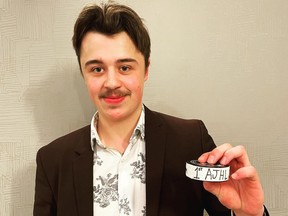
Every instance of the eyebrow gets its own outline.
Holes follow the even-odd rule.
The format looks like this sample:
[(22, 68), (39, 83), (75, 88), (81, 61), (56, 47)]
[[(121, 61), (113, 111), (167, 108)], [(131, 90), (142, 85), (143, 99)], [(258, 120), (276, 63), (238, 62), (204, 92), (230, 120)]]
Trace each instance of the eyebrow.
[(103, 61), (95, 59), (91, 60), (90, 60), (85, 63), (85, 68), (90, 65), (93, 64), (103, 64)]
[(135, 60), (137, 59), (129, 58), (123, 58), (125, 59), (120, 59), (115, 62), (119, 63), (132, 62), (134, 62), (138, 64), (139, 63)]
[[(115, 62), (117, 63), (121, 63), (130, 62), (136, 63), (138, 64), (137, 60), (132, 58), (122, 58), (124, 59), (119, 59)], [(91, 60), (90, 60), (85, 63), (85, 68), (90, 65), (93, 64), (103, 64), (105, 63), (101, 60), (95, 59)]]

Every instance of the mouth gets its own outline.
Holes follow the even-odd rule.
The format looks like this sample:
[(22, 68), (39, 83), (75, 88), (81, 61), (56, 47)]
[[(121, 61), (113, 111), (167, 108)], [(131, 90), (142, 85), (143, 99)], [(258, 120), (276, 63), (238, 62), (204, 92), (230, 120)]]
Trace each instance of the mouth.
[(106, 92), (102, 92), (104, 93), (100, 94), (100, 98), (104, 100), (106, 103), (111, 104), (115, 104), (113, 105), (120, 104), (124, 99), (125, 101), (126, 96), (129, 96), (130, 94), (129, 92), (119, 91), (113, 91), (109, 90)]
[(110, 97), (105, 97), (103, 98), (106, 103), (113, 104), (118, 104), (122, 102), (125, 98), (125, 96), (114, 96), (116, 97), (112, 96), (108, 96)]

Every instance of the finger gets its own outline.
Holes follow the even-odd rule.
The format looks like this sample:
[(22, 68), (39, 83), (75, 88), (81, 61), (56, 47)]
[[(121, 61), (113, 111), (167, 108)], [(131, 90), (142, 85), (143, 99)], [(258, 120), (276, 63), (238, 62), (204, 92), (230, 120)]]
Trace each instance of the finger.
[(245, 146), (239, 145), (237, 146), (227, 150), (224, 154), (220, 161), (220, 162), (222, 165), (226, 165), (230, 163), (233, 159), (236, 159), (237, 162), (242, 164), (242, 166), (251, 166), (251, 164), (248, 157), (247, 153), (244, 147)]
[(201, 163), (205, 163), (207, 160), (209, 156), (210, 152), (205, 152), (207, 153), (203, 153), (198, 159), (199, 162)]
[(227, 143), (223, 144), (217, 147), (210, 152), (208, 157), (207, 160), (208, 163), (213, 164), (217, 163), (220, 159), (221, 158), (222, 158), (226, 151), (232, 148), (231, 144)]
[(215, 195), (217, 197), (218, 197), (220, 190), (221, 185), (219, 184), (218, 184), (211, 182), (203, 182), (204, 189)]
[(207, 182), (203, 182), (204, 189), (213, 194), (214, 195), (219, 199), (220, 194), (221, 190), (221, 183)]
[(255, 167), (251, 166), (248, 166), (240, 168), (231, 175), (231, 179), (232, 178), (235, 180), (239, 180), (249, 178), (252, 180), (258, 180), (258, 175), (256, 170)]

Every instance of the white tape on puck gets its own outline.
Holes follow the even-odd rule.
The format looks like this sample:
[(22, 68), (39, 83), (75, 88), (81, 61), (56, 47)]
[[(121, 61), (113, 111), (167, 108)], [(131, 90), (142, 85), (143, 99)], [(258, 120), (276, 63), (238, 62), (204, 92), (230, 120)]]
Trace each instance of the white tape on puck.
[(186, 176), (192, 179), (202, 181), (217, 182), (221, 182), (229, 180), (230, 166), (226, 166), (219, 164), (214, 164), (204, 163), (200, 163), (196, 160), (191, 160), (186, 163)]

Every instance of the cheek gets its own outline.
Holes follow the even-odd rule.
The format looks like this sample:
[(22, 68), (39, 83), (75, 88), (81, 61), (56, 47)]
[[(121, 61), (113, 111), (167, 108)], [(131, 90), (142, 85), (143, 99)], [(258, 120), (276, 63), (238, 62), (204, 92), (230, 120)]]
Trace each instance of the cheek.
[(131, 90), (133, 89), (134, 90), (139, 90), (143, 89), (144, 84), (145, 80), (144, 77), (135, 76), (133, 77), (129, 77), (131, 78), (126, 80), (126, 85), (128, 88), (128, 85)]
[(86, 81), (86, 87), (91, 98), (95, 97), (95, 94), (99, 93), (98, 92), (98, 87), (99, 89), (98, 85), (94, 82), (90, 80), (88, 81)]
[(135, 99), (140, 101), (141, 99), (142, 101), (143, 93), (143, 87), (142, 83), (138, 83), (137, 87), (136, 85), (134, 90), (135, 98)]
[(138, 79), (132, 79), (128, 82), (126, 82), (126, 88), (130, 90), (132, 92), (137, 95), (141, 95), (143, 90), (143, 81)]

